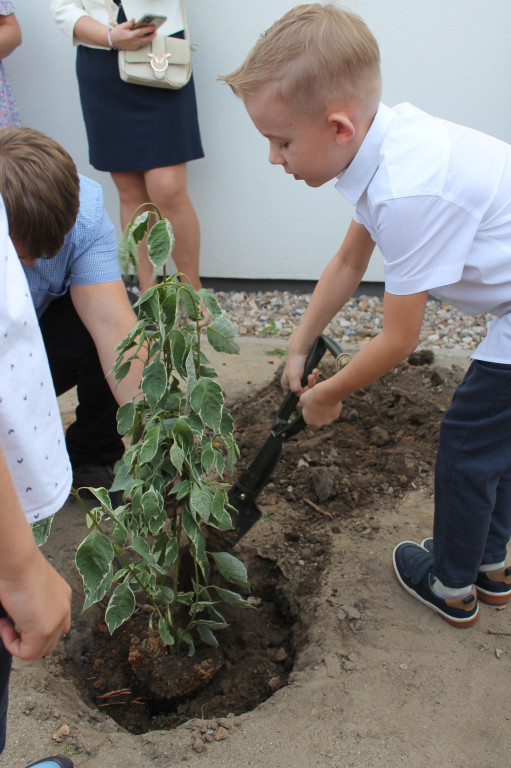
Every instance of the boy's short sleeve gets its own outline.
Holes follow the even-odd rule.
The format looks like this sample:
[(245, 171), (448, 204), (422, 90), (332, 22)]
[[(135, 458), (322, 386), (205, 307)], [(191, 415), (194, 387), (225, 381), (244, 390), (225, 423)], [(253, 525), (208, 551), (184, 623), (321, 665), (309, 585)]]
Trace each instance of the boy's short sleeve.
[(397, 295), (407, 295), (455, 283), (460, 280), (479, 225), (479, 220), (472, 213), (453, 203), (447, 202), (438, 197), (425, 195), (420, 198), (419, 205), (416, 197), (399, 198), (380, 204), (375, 212), (376, 239), (384, 255), (385, 288), (388, 292)]
[(98, 210), (98, 217), (95, 222), (84, 221), (82, 217), (78, 219), (74, 229), (73, 255), (70, 261), (69, 278), (70, 284), (77, 285), (88, 285), (113, 281), (121, 279), (121, 273), (118, 259), (117, 244), (114, 228), (101, 203), (101, 210)]

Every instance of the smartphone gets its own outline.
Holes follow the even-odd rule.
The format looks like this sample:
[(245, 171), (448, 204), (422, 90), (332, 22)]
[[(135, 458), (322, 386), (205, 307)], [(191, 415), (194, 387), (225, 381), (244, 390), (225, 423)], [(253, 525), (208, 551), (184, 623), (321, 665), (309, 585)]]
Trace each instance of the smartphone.
[(166, 16), (157, 15), (149, 14), (145, 14), (133, 25), (132, 29), (136, 29), (151, 26), (158, 28), (167, 20)]

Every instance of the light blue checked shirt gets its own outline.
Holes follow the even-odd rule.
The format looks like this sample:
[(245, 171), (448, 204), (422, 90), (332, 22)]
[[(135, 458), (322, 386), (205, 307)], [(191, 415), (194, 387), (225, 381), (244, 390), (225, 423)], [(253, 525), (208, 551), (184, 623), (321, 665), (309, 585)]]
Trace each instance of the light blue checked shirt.
[(33, 266), (23, 266), (37, 314), (39, 319), (53, 300), (65, 294), (70, 285), (87, 285), (121, 280), (121, 273), (117, 255), (117, 244), (114, 228), (104, 208), (103, 194), (100, 185), (88, 178), (80, 175), (80, 207), (75, 225), (65, 238), (64, 245), (55, 257), (49, 259), (39, 258)]

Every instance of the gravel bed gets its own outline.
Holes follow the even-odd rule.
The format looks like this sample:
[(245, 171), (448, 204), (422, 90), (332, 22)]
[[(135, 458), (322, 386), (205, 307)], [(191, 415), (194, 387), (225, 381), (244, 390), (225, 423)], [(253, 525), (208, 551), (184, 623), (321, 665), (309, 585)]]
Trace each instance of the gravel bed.
[[(304, 313), (310, 298), (310, 294), (287, 291), (251, 292), (229, 291), (215, 293), (225, 314), (236, 326), (240, 335), (289, 339)], [(419, 349), (434, 348), (445, 350), (473, 350), (486, 334), (487, 326), (491, 319), (490, 315), (468, 316), (456, 309), (433, 299), (428, 299), (424, 321), (421, 331)], [(348, 345), (361, 345), (379, 333), (382, 327), (383, 301), (380, 297), (362, 295), (349, 300), (338, 315), (331, 321), (325, 332), (341, 343)]]

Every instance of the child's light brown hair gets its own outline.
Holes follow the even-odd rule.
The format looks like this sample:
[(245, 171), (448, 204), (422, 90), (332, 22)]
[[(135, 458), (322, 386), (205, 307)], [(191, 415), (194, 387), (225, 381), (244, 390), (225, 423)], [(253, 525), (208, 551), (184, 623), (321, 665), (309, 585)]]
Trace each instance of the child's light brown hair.
[(360, 102), (377, 107), (381, 91), (380, 58), (377, 42), (363, 21), (357, 15), (333, 5), (306, 4), (297, 6), (289, 11), (262, 35), (241, 66), (229, 75), (219, 78), (228, 84), (237, 96), (244, 97), (257, 92), (271, 83), (275, 85), (277, 94), (287, 103), (292, 103), (306, 113), (315, 112), (334, 102), (353, 103)]
[(63, 246), (65, 236), (75, 223), (79, 208), (79, 179), (75, 163), (65, 149), (53, 139), (34, 129), (23, 127), (0, 129), (0, 192), (5, 204), (11, 239), (23, 245), (23, 249), (33, 257), (54, 257)]

